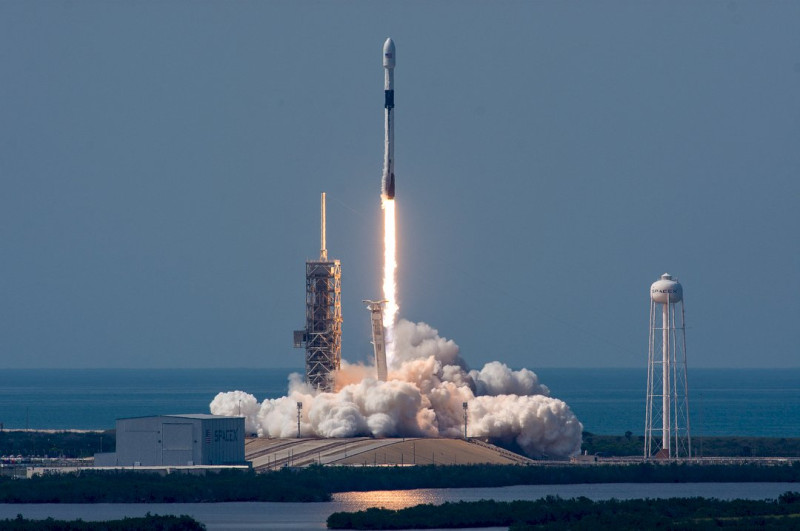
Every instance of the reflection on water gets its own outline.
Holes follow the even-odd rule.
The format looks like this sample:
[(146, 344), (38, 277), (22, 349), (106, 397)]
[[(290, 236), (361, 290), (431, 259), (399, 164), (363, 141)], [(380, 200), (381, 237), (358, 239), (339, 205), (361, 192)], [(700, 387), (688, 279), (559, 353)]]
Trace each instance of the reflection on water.
[(442, 495), (433, 489), (420, 489), (414, 490), (375, 491), (338, 493), (333, 495), (334, 502), (347, 508), (339, 510), (354, 511), (377, 507), (395, 510), (422, 504), (431, 504), (442, 503)]
[(618, 483), (612, 484), (522, 485), (488, 488), (423, 489), (408, 490), (334, 493), (331, 504), (335, 507), (334, 511), (359, 511), (379, 507), (395, 510), (420, 504), (439, 505), (448, 502), (465, 501), (469, 502), (490, 499), (498, 501), (535, 500), (551, 495), (569, 498), (585, 496), (593, 500), (648, 498), (702, 497), (724, 499), (774, 499), (788, 490), (799, 490), (796, 483), (690, 483), (646, 484)]

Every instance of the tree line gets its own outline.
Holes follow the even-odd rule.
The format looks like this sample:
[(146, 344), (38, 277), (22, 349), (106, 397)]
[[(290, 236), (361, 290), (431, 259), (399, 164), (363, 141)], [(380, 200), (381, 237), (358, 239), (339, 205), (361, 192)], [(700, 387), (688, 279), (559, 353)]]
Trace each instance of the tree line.
[(115, 429), (101, 432), (74, 432), (64, 431), (60, 432), (18, 431), (0, 430), (0, 456), (45, 457), (58, 458), (56, 457), (77, 458), (90, 457), (99, 452), (114, 452), (116, 443)]
[(788, 464), (726, 464), (704, 465), (672, 462), (668, 464), (646, 463), (593, 466), (569, 465), (528, 466), (510, 465), (476, 465), (396, 467), (338, 467), (317, 465), (301, 469), (283, 469), (266, 473), (232, 470), (199, 475), (176, 472), (164, 475), (146, 472), (114, 471), (107, 472), (82, 469), (79, 475), (61, 474), (37, 476), (25, 481), (0, 476), (0, 503), (166, 503), (250, 501), (328, 501), (334, 492), (414, 489), (425, 488), (496, 487), (515, 485), (598, 483), (751, 482), (800, 482), (800, 461)]
[(297, 471), (297, 477), (312, 478), (311, 482), (326, 485), (331, 492), (429, 488), (490, 487), (521, 485), (596, 483), (755, 482), (800, 482), (800, 461), (783, 464), (738, 463), (706, 465), (673, 462), (669, 463), (642, 462), (633, 464), (575, 465), (571, 464), (532, 466), (508, 465), (464, 465), (397, 467), (347, 467), (313, 466)]
[(717, 529), (721, 528), (750, 529), (793, 529), (800, 511), (800, 492), (787, 492), (775, 500), (739, 500), (725, 501), (697, 497), (692, 498), (617, 500), (593, 501), (584, 497), (567, 499), (551, 496), (534, 501), (520, 501), (506, 502), (488, 501), (447, 503), (436, 506), (428, 504), (398, 510), (378, 509), (374, 508), (352, 513), (344, 512), (333, 513), (326, 521), (329, 529), (420, 529), (507, 526), (513, 531), (534, 530), (657, 529)]
[(322, 485), (313, 484), (311, 477), (297, 476), (288, 470), (265, 474), (232, 470), (200, 475), (176, 472), (164, 475), (148, 472), (116, 471), (93, 471), (85, 469), (78, 474), (56, 474), (37, 476), (24, 480), (0, 477), (0, 503), (192, 503), (249, 501), (292, 502), (330, 501), (330, 491)]
[(136, 531), (144, 529), (155, 531), (198, 531), (206, 529), (205, 525), (186, 515), (176, 516), (167, 515), (163, 516), (147, 514), (143, 517), (127, 517), (121, 520), (116, 520), (97, 522), (89, 522), (81, 520), (67, 521), (50, 518), (42, 520), (34, 520), (26, 519), (20, 514), (14, 519), (0, 520), (0, 529), (11, 531)]
[[(782, 438), (727, 436), (697, 436), (692, 438), (692, 450), (693, 456), (700, 457), (800, 457), (800, 438)], [(589, 454), (613, 457), (642, 456), (644, 449), (644, 436), (634, 436), (630, 430), (623, 435), (599, 435), (588, 432), (583, 432), (583, 441), (581, 451)]]
[[(115, 429), (101, 432), (49, 432), (0, 430), (0, 455), (6, 456), (41, 457), (60, 457), (75, 458), (90, 457), (99, 452), (114, 452), (116, 440)], [(693, 452), (697, 457), (800, 457), (800, 438), (780, 438), (725, 436), (704, 436), (692, 438)], [(629, 431), (622, 435), (599, 435), (584, 431), (581, 451), (591, 455), (620, 456), (643, 456), (644, 437), (635, 435)], [(522, 452), (518, 447), (512, 447), (511, 451)]]

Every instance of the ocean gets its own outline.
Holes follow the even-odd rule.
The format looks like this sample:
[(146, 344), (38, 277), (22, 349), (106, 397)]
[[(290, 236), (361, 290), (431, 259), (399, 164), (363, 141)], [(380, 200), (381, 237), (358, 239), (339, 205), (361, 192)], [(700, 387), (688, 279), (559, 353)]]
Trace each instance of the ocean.
[[(113, 429), (117, 418), (165, 414), (208, 413), (211, 400), (220, 391), (243, 390), (260, 399), (282, 397), (286, 392), (288, 375), (301, 369), (46, 369), (41, 370), (8, 369), (0, 371), (0, 423), (6, 429)], [(693, 435), (731, 435), (777, 437), (800, 437), (800, 369), (689, 369), (690, 416)], [(551, 388), (551, 396), (564, 400), (582, 422), (586, 431), (598, 434), (623, 435), (627, 430), (638, 436), (643, 433), (646, 378), (646, 369), (544, 369), (534, 369), (541, 382)]]

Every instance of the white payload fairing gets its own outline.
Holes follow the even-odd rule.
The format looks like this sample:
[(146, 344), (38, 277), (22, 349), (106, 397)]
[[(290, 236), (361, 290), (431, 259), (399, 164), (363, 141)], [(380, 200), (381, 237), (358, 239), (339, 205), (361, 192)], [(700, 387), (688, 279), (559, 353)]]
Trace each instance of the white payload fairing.
[(392, 38), (387, 38), (383, 46), (383, 63), (385, 74), (384, 92), (385, 98), (385, 145), (384, 162), (381, 191), (382, 196), (388, 199), (393, 199), (395, 195), (394, 152), (394, 70), (396, 57), (395, 52), (395, 46)]

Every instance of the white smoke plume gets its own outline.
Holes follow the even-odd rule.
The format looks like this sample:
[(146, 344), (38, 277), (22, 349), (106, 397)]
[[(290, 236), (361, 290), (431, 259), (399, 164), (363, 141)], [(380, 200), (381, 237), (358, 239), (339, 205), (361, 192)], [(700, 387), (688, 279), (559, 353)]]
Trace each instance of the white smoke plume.
[(374, 367), (344, 362), (336, 377), (336, 391), (332, 393), (317, 393), (302, 381), (297, 373), (290, 375), (288, 395), (277, 399), (268, 399), (259, 404), (254, 396), (240, 391), (219, 393), (210, 404), (211, 413), (222, 415), (245, 415), (247, 431), (266, 437), (295, 437), (297, 433), (297, 401), (303, 404), (300, 429), (303, 436), (336, 437), (372, 436), (377, 437), (458, 437), (463, 435), (463, 402), (468, 402), (468, 432), (470, 437), (490, 438), (516, 442), (529, 456), (565, 457), (579, 452), (583, 427), (565, 402), (551, 397), (547, 387), (539, 383), (537, 375), (528, 369), (516, 371), (497, 361), (488, 363), (480, 370), (469, 370), (454, 342), (438, 336), (438, 331), (424, 323), (414, 323), (401, 319), (394, 325), (395, 355), (390, 364), (388, 382), (376, 380)]

